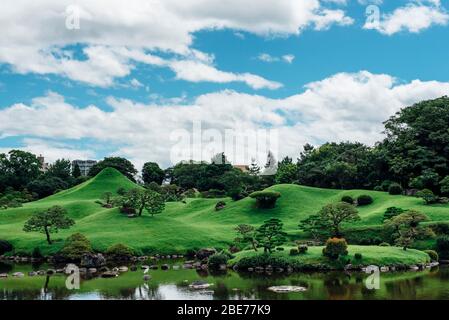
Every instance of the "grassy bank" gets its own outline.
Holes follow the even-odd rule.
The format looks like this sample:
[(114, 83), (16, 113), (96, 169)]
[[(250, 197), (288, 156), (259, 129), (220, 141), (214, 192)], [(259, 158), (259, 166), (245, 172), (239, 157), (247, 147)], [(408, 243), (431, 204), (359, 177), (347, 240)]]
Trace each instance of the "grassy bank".
[[(346, 264), (350, 263), (354, 266), (365, 266), (372, 265), (383, 266), (416, 265), (430, 262), (429, 256), (425, 253), (419, 250), (409, 249), (405, 251), (401, 248), (395, 247), (363, 246), (355, 246), (353, 245), (348, 247), (348, 254), (345, 259), (344, 265), (340, 262), (330, 260), (322, 255), (323, 247), (309, 247), (307, 253), (294, 256), (289, 255), (291, 247), (284, 247), (284, 251), (276, 251), (271, 254), (269, 258), (279, 259), (286, 262), (291, 266), (296, 268), (327, 269), (341, 268)], [(229, 261), (230, 266), (239, 265), (246, 266), (251, 261), (257, 261), (256, 257), (263, 256), (262, 252), (248, 251), (238, 252), (233, 259)], [(353, 256), (358, 253), (362, 255), (362, 259), (357, 259)]]
[[(115, 193), (119, 187), (129, 189), (136, 185), (114, 169), (106, 169), (94, 178), (80, 185), (39, 201), (25, 204), (22, 208), (9, 209), (0, 211), (0, 238), (10, 241), (18, 252), (30, 253), (36, 247), (40, 247), (44, 254), (54, 253), (60, 249), (66, 237), (76, 232), (84, 233), (92, 242), (94, 249), (103, 251), (112, 244), (123, 243), (132, 247), (140, 253), (183, 253), (188, 249), (196, 249), (207, 247), (227, 248), (236, 236), (234, 229), (236, 225), (244, 223), (258, 226), (268, 219), (274, 217), (283, 220), (285, 230), (292, 240), (301, 236), (297, 226), (299, 221), (316, 212), (327, 203), (339, 201), (343, 195), (357, 196), (363, 194), (370, 194), (374, 200), (373, 204), (358, 209), (362, 220), (344, 226), (348, 228), (370, 227), (381, 224), (383, 214), (388, 207), (394, 206), (406, 209), (415, 209), (425, 213), (434, 221), (449, 221), (449, 205), (438, 205), (426, 206), (421, 199), (402, 196), (392, 196), (382, 192), (359, 190), (346, 191), (314, 188), (295, 185), (279, 185), (269, 188), (282, 194), (275, 208), (270, 210), (261, 210), (256, 208), (254, 199), (247, 198), (237, 202), (224, 198), (227, 204), (226, 208), (217, 212), (214, 206), (220, 199), (188, 199), (186, 203), (167, 203), (165, 211), (161, 214), (154, 217), (147, 215), (139, 218), (131, 219), (119, 213), (119, 209), (106, 209), (95, 203), (107, 191)], [(69, 216), (76, 220), (76, 225), (69, 230), (63, 230), (51, 236), (57, 241), (51, 246), (46, 244), (44, 235), (36, 233), (25, 233), (22, 229), (25, 222), (34, 212), (59, 204), (67, 209)]]

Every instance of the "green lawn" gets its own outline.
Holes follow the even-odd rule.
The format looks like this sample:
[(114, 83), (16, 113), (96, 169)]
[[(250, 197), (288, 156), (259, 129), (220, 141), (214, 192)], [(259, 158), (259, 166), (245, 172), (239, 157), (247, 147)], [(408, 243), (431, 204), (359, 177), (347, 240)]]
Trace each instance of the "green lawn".
[[(348, 248), (348, 257), (353, 265), (375, 265), (380, 266), (405, 264), (406, 265), (411, 265), (431, 262), (429, 256), (424, 252), (418, 250), (410, 249), (405, 251), (401, 248), (396, 247), (362, 246), (350, 245)], [(323, 247), (316, 246), (318, 247), (309, 247), (307, 253), (294, 256), (290, 256), (289, 252), (292, 247), (284, 247), (284, 251), (276, 251), (271, 254), (272, 257), (279, 257), (294, 262), (302, 264), (315, 265), (320, 264), (329, 266), (333, 266), (332, 262), (322, 255)], [(253, 250), (248, 250), (237, 253), (233, 259), (229, 263), (233, 265), (243, 258), (263, 254), (260, 249), (257, 253)], [(353, 257), (357, 253), (362, 253), (362, 259), (358, 260)]]
[[(114, 169), (106, 169), (96, 177), (80, 185), (39, 201), (26, 204), (21, 208), (0, 211), (0, 239), (5, 239), (12, 242), (17, 251), (31, 252), (34, 247), (40, 247), (44, 253), (56, 252), (63, 245), (63, 239), (75, 232), (81, 232), (91, 240), (95, 249), (102, 250), (115, 243), (123, 243), (146, 253), (154, 252), (165, 253), (185, 252), (189, 248), (199, 248), (207, 246), (227, 247), (236, 236), (233, 229), (237, 224), (246, 223), (258, 226), (265, 220), (274, 217), (281, 219), (284, 223), (286, 231), (293, 237), (297, 237), (299, 233), (297, 225), (300, 220), (316, 212), (324, 205), (330, 202), (339, 201), (343, 195), (357, 196), (361, 194), (370, 194), (374, 199), (374, 204), (358, 209), (362, 220), (348, 226), (352, 227), (373, 226), (381, 223), (383, 213), (387, 207), (394, 206), (422, 211), (434, 221), (449, 221), (449, 205), (440, 205), (426, 206), (421, 199), (402, 196), (392, 196), (382, 192), (359, 190), (346, 191), (314, 188), (295, 185), (278, 185), (270, 188), (283, 194), (275, 208), (270, 210), (259, 210), (254, 207), (254, 199), (247, 198), (237, 202), (226, 199), (227, 207), (219, 212), (213, 210), (218, 199), (188, 199), (186, 203), (167, 203), (165, 212), (154, 217), (147, 215), (140, 218), (130, 219), (119, 213), (118, 209), (105, 209), (95, 203), (105, 191), (115, 192), (120, 187), (127, 189), (134, 187), (133, 183)], [(50, 246), (46, 244), (44, 235), (36, 233), (26, 233), (22, 231), (24, 222), (37, 211), (54, 205), (60, 205), (66, 208), (70, 216), (76, 220), (76, 225), (69, 230), (64, 230), (52, 236), (57, 242)]]

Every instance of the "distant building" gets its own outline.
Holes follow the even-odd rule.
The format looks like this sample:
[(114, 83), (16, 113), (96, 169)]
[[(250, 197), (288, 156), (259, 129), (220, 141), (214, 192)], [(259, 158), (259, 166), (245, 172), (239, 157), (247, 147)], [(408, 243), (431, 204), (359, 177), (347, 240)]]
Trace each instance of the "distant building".
[(245, 173), (249, 171), (249, 166), (247, 165), (233, 165), (233, 167), (240, 170)]
[(82, 176), (86, 176), (88, 175), (90, 170), (97, 162), (96, 160), (76, 160), (72, 161), (72, 169), (77, 165), (79, 166), (80, 170)]
[(39, 154), (38, 160), (40, 164), (40, 171), (45, 173), (46, 172), (47, 172), (49, 165), (49, 164), (45, 162), (45, 160), (44, 156), (40, 155)]

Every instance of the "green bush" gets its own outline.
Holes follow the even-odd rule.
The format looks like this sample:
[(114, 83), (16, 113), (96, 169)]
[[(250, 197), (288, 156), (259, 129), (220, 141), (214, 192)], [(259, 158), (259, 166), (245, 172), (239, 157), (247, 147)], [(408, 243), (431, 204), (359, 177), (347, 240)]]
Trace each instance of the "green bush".
[(85, 254), (93, 252), (90, 241), (81, 233), (75, 233), (68, 237), (65, 241), (64, 247), (60, 250), (60, 255), (67, 259), (75, 261), (79, 261), (82, 257)]
[(390, 219), (405, 212), (405, 210), (401, 208), (393, 207), (388, 207), (385, 212), (383, 217), (383, 221), (389, 220)]
[(225, 208), (226, 207), (226, 203), (223, 201), (219, 201), (215, 206), (215, 210), (218, 211), (219, 211)]
[(123, 244), (115, 244), (107, 249), (106, 254), (111, 258), (114, 260), (125, 260), (131, 258), (134, 254), (134, 250), (131, 248)]
[(392, 195), (401, 195), (403, 191), (403, 190), (402, 186), (397, 183), (391, 183), (388, 189), (389, 194)]
[(430, 225), (435, 234), (440, 235), (449, 235), (449, 224), (441, 222), (442, 223), (437, 223)]
[(327, 240), (325, 249), (324, 247), (323, 250), (323, 255), (333, 260), (337, 260), (340, 256), (346, 256), (348, 253), (347, 248), (348, 246), (346, 240), (342, 238), (332, 238)]
[(12, 244), (5, 240), (0, 240), (0, 255), (2, 255), (7, 252), (9, 252), (13, 250), (13, 248)]
[(424, 252), (426, 252), (429, 256), (431, 259), (431, 261), (439, 261), (439, 256), (437, 252), (433, 250), (424, 250)]
[(386, 242), (383, 242), (379, 244), (379, 246), (384, 247), (389, 247), (390, 245), (390, 244)]
[(299, 250), (297, 248), (293, 248), (291, 249), (290, 250), (290, 256), (295, 256), (299, 255)]
[(277, 247), (276, 250), (279, 251), (284, 251), (284, 248), (282, 247)]
[(381, 191), (388, 191), (390, 186), (393, 182), (389, 180), (384, 180), (381, 184)]
[(219, 269), (220, 265), (227, 265), (227, 264), (229, 257), (228, 255), (222, 253), (218, 253), (213, 255), (208, 258), (208, 267), (213, 270)]
[(257, 267), (263, 267), (270, 266), (274, 268), (283, 268), (285, 269), (289, 267), (295, 267), (295, 263), (284, 258), (280, 257), (276, 257), (269, 255), (264, 254), (260, 254), (254, 256), (242, 258), (236, 265), (237, 268), (241, 270), (246, 270), (250, 267), (254, 268)]
[(341, 201), (346, 203), (353, 204), (354, 204), (354, 200), (351, 196), (345, 195), (347, 196), (343, 196), (341, 199)]
[(357, 260), (362, 260), (362, 254), (360, 253), (355, 253), (354, 255), (354, 259)]
[(43, 256), (39, 247), (35, 247), (32, 252), (32, 258), (38, 259), (42, 259), (43, 257)]
[(359, 206), (363, 206), (368, 205), (373, 203), (373, 198), (371, 196), (367, 195), (360, 195), (357, 199), (357, 203)]
[(256, 203), (257, 207), (263, 209), (267, 209), (274, 208), (275, 204), (277, 200), (282, 195), (278, 192), (270, 191), (258, 191), (250, 194), (250, 197), (256, 199)]
[(308, 246), (304, 244), (303, 245), (299, 245), (298, 248), (299, 254), (305, 254), (308, 250)]
[(425, 201), (426, 204), (432, 204), (436, 202), (437, 202), (438, 199), (431, 190), (427, 189), (423, 189), (417, 193), (417, 196), (421, 198)]
[(382, 186), (376, 186), (372, 189), (375, 191), (386, 191), (384, 190), (383, 190)]

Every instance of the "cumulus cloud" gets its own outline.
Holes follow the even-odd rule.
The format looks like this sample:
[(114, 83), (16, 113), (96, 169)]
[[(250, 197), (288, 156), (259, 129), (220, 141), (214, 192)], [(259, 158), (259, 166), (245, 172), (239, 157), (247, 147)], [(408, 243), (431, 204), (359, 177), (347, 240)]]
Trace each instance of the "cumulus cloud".
[[(408, 83), (399, 82), (393, 76), (362, 71), (357, 73), (340, 73), (319, 81), (307, 84), (303, 92), (281, 99), (272, 99), (259, 95), (246, 94), (227, 90), (198, 96), (192, 103), (144, 104), (125, 99), (111, 97), (106, 101), (113, 111), (106, 111), (92, 105), (83, 107), (71, 105), (59, 94), (50, 91), (46, 96), (35, 98), (30, 105), (17, 104), (7, 107), (0, 111), (0, 137), (31, 137), (46, 141), (88, 138), (113, 149), (115, 154), (130, 158), (139, 166), (146, 160), (156, 161), (166, 166), (170, 165), (170, 155), (175, 144), (180, 142), (173, 141), (173, 133), (179, 131), (192, 132), (195, 125), (199, 124), (205, 130), (222, 133), (229, 129), (239, 129), (236, 131), (255, 130), (270, 128), (277, 130), (279, 141), (279, 156), (297, 156), (304, 143), (320, 144), (327, 141), (357, 140), (371, 145), (382, 138), (383, 122), (401, 108), (424, 99), (430, 99), (449, 94), (449, 83), (444, 82), (415, 80)], [(186, 142), (186, 149), (204, 148), (205, 144), (192, 139)], [(237, 148), (228, 152), (230, 158), (239, 159)], [(47, 147), (43, 146), (38, 153), (44, 153)]]
[(417, 0), (409, 3), (406, 6), (397, 8), (391, 13), (381, 15), (380, 20), (370, 19), (365, 23), (364, 28), (376, 30), (383, 34), (390, 35), (403, 31), (407, 31), (413, 33), (418, 33), (435, 25), (447, 25), (449, 21), (449, 15), (445, 9), (441, 5), (440, 0)]
[(260, 53), (257, 57), (258, 60), (269, 63), (275, 62), (279, 62), (282, 61), (291, 64), (295, 58), (296, 57), (292, 54), (286, 54), (279, 57), (270, 55), (271, 54), (265, 53)]
[[(254, 88), (276, 88), (280, 85), (259, 76), (242, 72), (234, 74), (216, 69), (210, 61), (201, 61), (205, 54), (192, 50), (194, 33), (201, 30), (220, 29), (232, 29), (238, 32), (248, 32), (263, 36), (269, 36), (298, 34), (309, 27), (319, 30), (327, 29), (332, 25), (348, 25), (352, 20), (346, 16), (343, 11), (326, 9), (318, 0), (231, 0), (224, 2), (220, 0), (134, 0), (125, 2), (118, 0), (77, 0), (75, 6), (71, 0), (47, 0), (34, 3), (27, 0), (3, 0), (0, 20), (3, 29), (9, 31), (3, 33), (0, 42), (0, 63), (9, 64), (14, 71), (21, 73), (56, 74), (95, 86), (107, 87), (113, 85), (115, 79), (127, 76), (132, 72), (136, 58), (119, 54), (129, 49), (140, 51), (139, 56), (146, 55), (142, 62), (172, 69), (178, 79), (200, 81), (214, 81), (213, 75), (219, 75), (217, 82), (238, 81), (243, 82)], [(158, 56), (150, 55), (149, 52), (164, 52), (176, 56), (178, 61), (166, 61)], [(80, 58), (67, 48), (77, 44), (82, 45), (84, 57)], [(79, 20), (79, 29), (66, 28), (66, 21)], [(180, 72), (179, 65), (187, 65), (192, 73)]]

